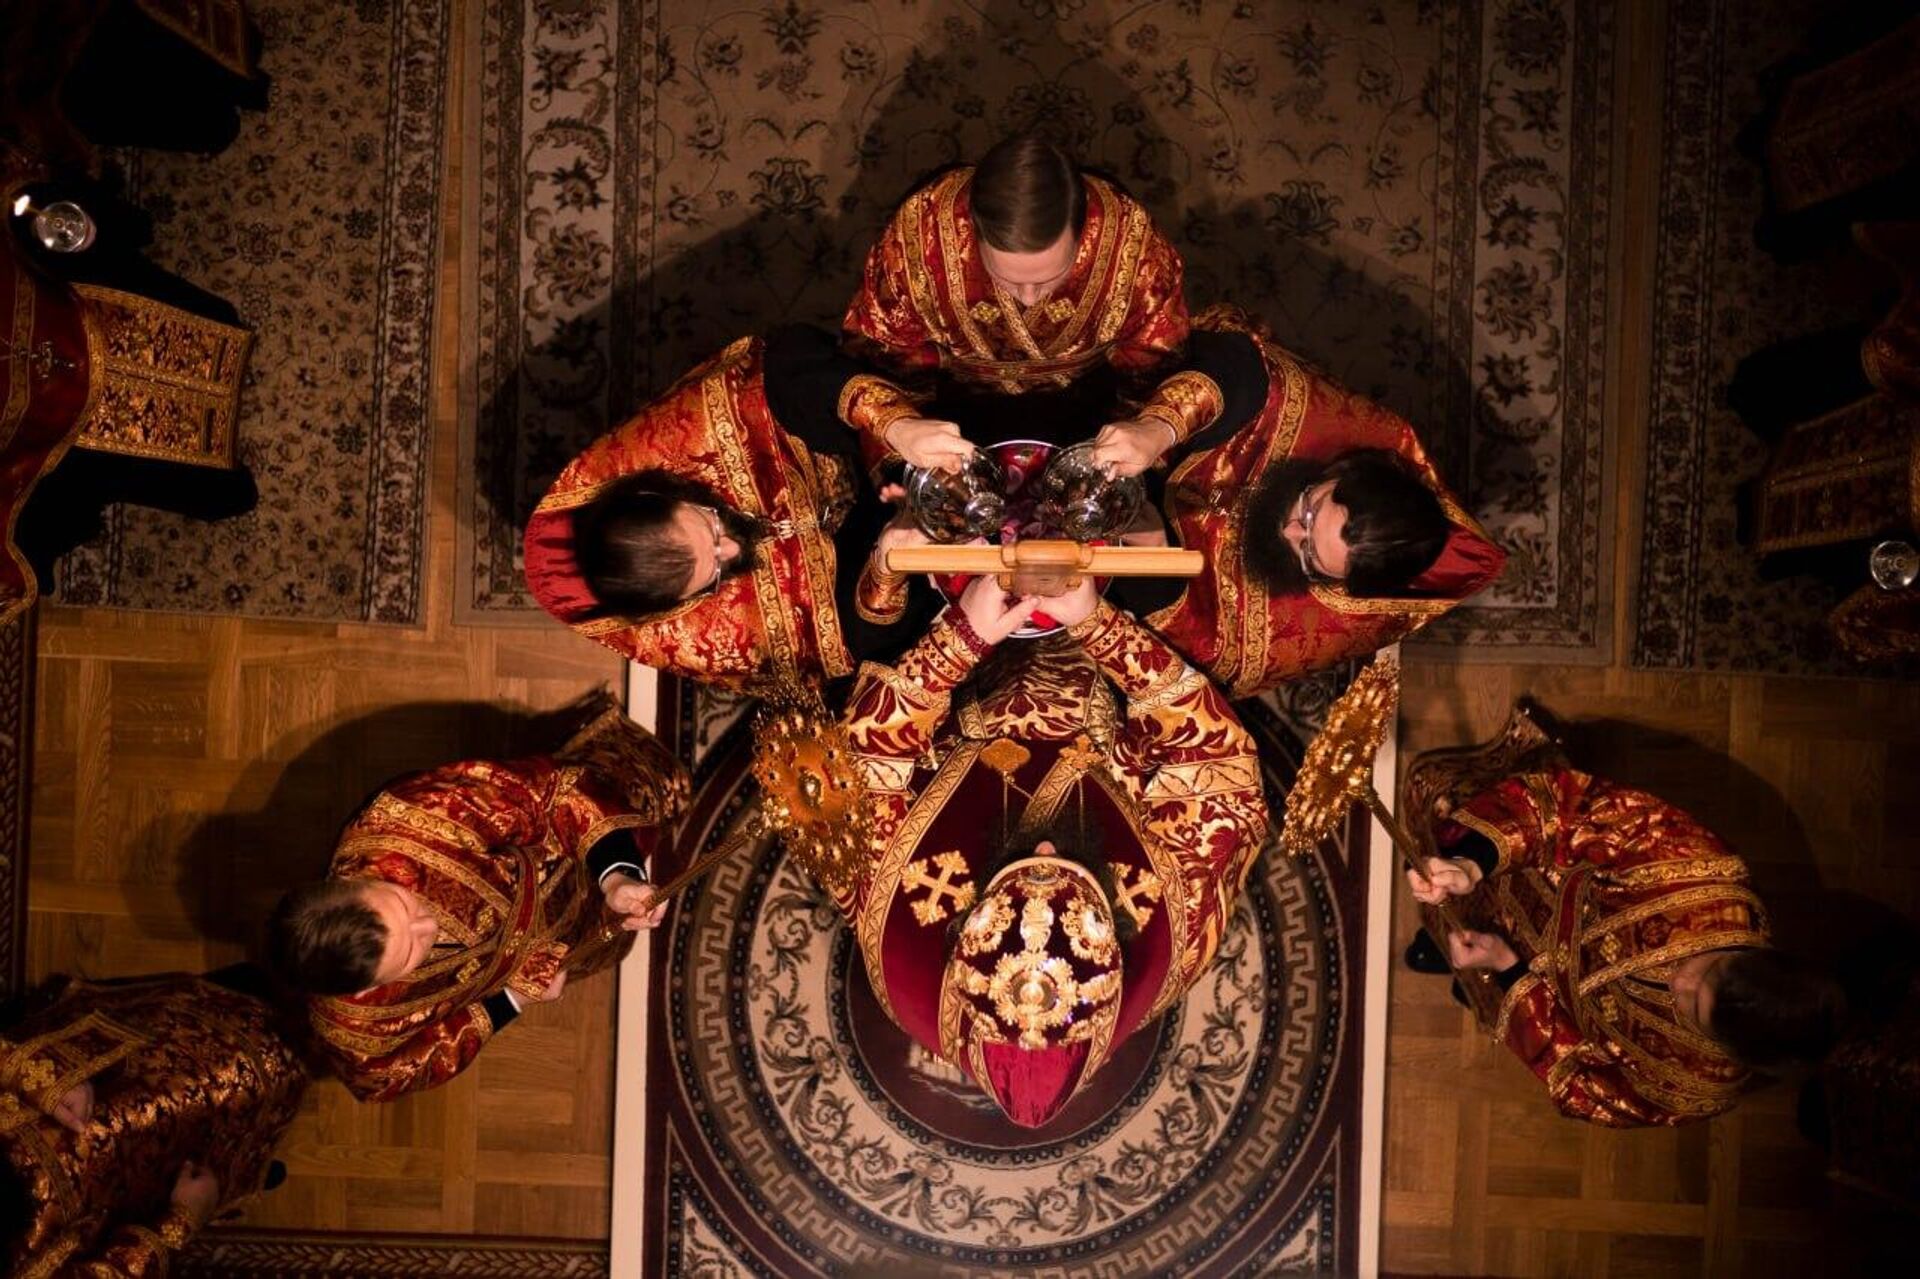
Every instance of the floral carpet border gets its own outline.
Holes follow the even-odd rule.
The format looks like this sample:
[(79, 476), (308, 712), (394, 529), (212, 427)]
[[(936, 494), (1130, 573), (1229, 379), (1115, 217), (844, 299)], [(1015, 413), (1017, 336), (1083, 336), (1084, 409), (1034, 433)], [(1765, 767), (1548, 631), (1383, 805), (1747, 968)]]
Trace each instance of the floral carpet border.
[(35, 652), (35, 613), (31, 608), (0, 627), (0, 1000), (22, 989), (25, 976), (29, 809), (31, 795), (32, 699)]
[(1489, 592), (1431, 628), (1436, 642), (1597, 658), (1609, 640), (1611, 556), (1604, 402), (1612, 241), (1616, 0), (1471, 0), (1379, 6), (1368, 19), (1303, 3), (1202, 11), (1188, 2), (942, 7), (804, 2), (723, 11), (664, 0), (486, 0), (471, 36), (467, 163), (466, 301), (457, 616), (503, 621), (532, 608), (517, 563), (519, 526), (550, 473), (642, 397), (741, 333), (787, 317), (831, 321), (886, 210), (926, 164), (977, 153), (998, 130), (1041, 127), (1133, 185), (1186, 258), (1190, 300), (1257, 303), (1284, 344), (1422, 426), (1464, 500), (1509, 554), (1509, 571)]
[[(263, 120), (243, 119), (241, 142), (189, 165), (166, 153), (130, 150), (125, 157), (133, 194), (177, 242), (153, 251), (157, 262), (234, 303), (256, 337), (240, 400), (239, 457), (261, 481), (261, 501), (250, 511), (205, 524), (126, 504), (107, 508), (105, 536), (76, 548), (60, 561), (58, 600), (70, 604), (305, 620), (416, 625), (421, 621), (433, 447), (433, 372), (446, 150), (446, 74), (456, 6), (445, 0), (363, 0), (333, 20), (378, 27), (385, 45), (369, 47), (367, 75), (384, 75), (390, 98), (365, 135), (307, 103), (299, 77), (283, 76)], [(340, 172), (377, 172), (362, 206), (311, 210), (250, 206), (251, 192), (231, 188), (207, 215), (205, 193), (151, 178), (155, 162), (200, 175), (226, 164), (263, 182), (244, 148), (260, 145), (254, 133), (291, 120), (328, 139)], [(339, 39), (337, 29), (320, 34), (332, 6), (257, 0), (252, 12), (271, 56), (297, 57), (301, 38)], [(329, 331), (314, 309), (344, 297), (370, 313), (370, 338)], [(265, 274), (297, 260), (310, 292)], [(321, 453), (352, 458), (336, 464), (311, 461)], [(354, 243), (377, 243), (363, 262)], [(204, 214), (212, 224), (180, 230)]]
[(216, 1227), (201, 1234), (180, 1257), (173, 1273), (185, 1279), (417, 1279), (428, 1274), (440, 1279), (602, 1279), (609, 1274), (609, 1251), (604, 1242), (529, 1238), (452, 1237), (402, 1234), (297, 1232)]

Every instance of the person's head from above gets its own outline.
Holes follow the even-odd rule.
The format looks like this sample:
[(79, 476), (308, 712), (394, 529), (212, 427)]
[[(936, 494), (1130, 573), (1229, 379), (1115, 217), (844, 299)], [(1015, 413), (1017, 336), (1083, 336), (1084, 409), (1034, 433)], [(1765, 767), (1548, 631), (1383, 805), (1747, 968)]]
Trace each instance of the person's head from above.
[(1676, 1012), (1726, 1049), (1737, 1061), (1757, 1070), (1778, 1070), (1812, 1067), (1825, 1057), (1839, 1037), (1846, 1014), (1846, 998), (1838, 983), (1809, 962), (1772, 948), (1717, 950), (1676, 964), (1669, 983)]
[(666, 610), (751, 570), (760, 530), (757, 522), (724, 504), (705, 486), (659, 470), (647, 470), (619, 478), (574, 512), (572, 523), (574, 556), (584, 582), (597, 602), (596, 616), (641, 617)]
[(429, 958), (438, 936), (438, 922), (424, 899), (405, 887), (377, 880), (326, 879), (296, 888), (283, 897), (268, 922), (267, 943), (269, 964), (290, 988), (312, 995), (354, 995), (397, 981), (419, 968)]
[(1349, 594), (1366, 598), (1404, 594), (1414, 580), (1441, 557), (1452, 527), (1439, 501), (1410, 462), (1386, 449), (1357, 449), (1323, 462), (1296, 460), (1275, 464), (1260, 478), (1249, 507), (1246, 542), (1247, 568), (1274, 593), (1297, 593), (1313, 582), (1343, 585)]
[(1024, 307), (1046, 299), (1072, 270), (1086, 213), (1085, 184), (1070, 155), (1036, 135), (1022, 134), (1004, 140), (990, 149), (975, 168), (968, 200), (984, 269), (1000, 288)]

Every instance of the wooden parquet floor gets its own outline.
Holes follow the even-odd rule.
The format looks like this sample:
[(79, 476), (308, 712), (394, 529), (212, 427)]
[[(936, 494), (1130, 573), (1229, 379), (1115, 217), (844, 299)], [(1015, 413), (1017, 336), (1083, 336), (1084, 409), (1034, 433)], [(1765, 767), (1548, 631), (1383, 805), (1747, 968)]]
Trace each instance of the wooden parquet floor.
[[(594, 689), (622, 689), (622, 666), (612, 654), (556, 625), (466, 626), (452, 623), (456, 397), (452, 317), (458, 314), (457, 200), (447, 200), (434, 392), (436, 441), (423, 626), (410, 628), (188, 617), (43, 606), (40, 618), (28, 922), (29, 979), (60, 971), (95, 977), (214, 967), (239, 960), (283, 887), (323, 871), (339, 826), (388, 777), (458, 758), (535, 750), (559, 744), (534, 714), (559, 709)], [(247, 1211), (248, 1224), (324, 1230), (544, 1236), (606, 1240), (610, 1210), (614, 980), (609, 972), (570, 987), (560, 1003), (531, 1008), (450, 1085), (388, 1106), (360, 1105), (331, 1080), (311, 1090), (283, 1153), (290, 1180)], [(449, 192), (459, 191), (458, 94), (450, 94)]]
[[(1862, 1213), (1826, 1181), (1822, 1155), (1797, 1129), (1798, 1088), (1783, 1083), (1756, 1094), (1728, 1117), (1678, 1130), (1611, 1132), (1560, 1118), (1534, 1077), (1488, 1038), (1449, 997), (1446, 982), (1395, 967), (1391, 993), (1383, 1267), (1405, 1273), (1582, 1276), (1871, 1274), (1859, 1251), (1888, 1222)], [(1890, 910), (1920, 919), (1920, 794), (1920, 687), (1849, 682), (1658, 674), (1603, 668), (1453, 666), (1415, 660), (1407, 664), (1401, 752), (1486, 738), (1499, 727), (1513, 698), (1527, 693), (1575, 725), (1579, 763), (1667, 797), (1696, 814), (1747, 856), (1785, 946), (1824, 955)], [(1393, 945), (1403, 948), (1418, 924), (1403, 894), (1395, 909)]]

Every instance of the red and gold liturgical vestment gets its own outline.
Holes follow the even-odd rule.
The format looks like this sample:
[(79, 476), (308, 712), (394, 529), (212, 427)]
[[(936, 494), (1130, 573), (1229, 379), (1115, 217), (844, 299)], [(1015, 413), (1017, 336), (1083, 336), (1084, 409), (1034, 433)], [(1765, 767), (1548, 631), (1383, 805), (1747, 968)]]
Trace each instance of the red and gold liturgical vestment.
[(907, 392), (924, 393), (929, 376), (941, 371), (963, 385), (1010, 394), (1069, 386), (1103, 362), (1151, 393), (1139, 415), (1166, 421), (1181, 440), (1211, 421), (1221, 407), (1220, 389), (1201, 373), (1170, 373), (1184, 351), (1189, 329), (1180, 258), (1140, 204), (1100, 179), (1085, 174), (1086, 212), (1072, 268), (1047, 299), (1024, 308), (993, 281), (982, 263), (970, 210), (971, 167), (950, 171), (906, 198), (868, 255), (861, 286), (841, 323), (851, 351), (874, 361), (893, 381), (871, 376), (850, 380), (840, 396), (841, 419), (862, 433), (865, 455), (872, 461), (888, 453), (883, 434), (899, 418), (919, 413)]
[[(644, 665), (724, 687), (811, 682), (850, 674), (855, 667), (843, 638), (835, 595), (836, 557), (832, 537), (852, 502), (852, 476), (842, 459), (812, 452), (777, 423), (766, 402), (763, 340), (744, 337), (698, 368), (623, 425), (600, 439), (569, 464), (537, 507), (525, 533), (525, 568), (530, 589), (543, 608), (581, 633)], [(757, 543), (752, 570), (645, 620), (593, 616), (597, 604), (581, 578), (573, 553), (572, 515), (617, 479), (654, 468), (704, 485), (735, 511), (765, 521), (771, 531)]]
[[(1162, 504), (1175, 545), (1204, 552), (1208, 564), (1174, 603), (1151, 614), (1147, 624), (1238, 698), (1252, 696), (1309, 672), (1371, 653), (1410, 634), (1494, 581), (1506, 556), (1446, 490), (1408, 421), (1316, 373), (1264, 337), (1240, 314), (1224, 306), (1203, 312), (1196, 326), (1212, 331), (1242, 331), (1257, 339), (1268, 370), (1268, 396), (1256, 417), (1214, 448), (1198, 451), (1174, 465)], [(1247, 570), (1243, 551), (1250, 494), (1270, 466), (1295, 459), (1329, 461), (1343, 452), (1369, 448), (1387, 449), (1411, 460), (1435, 493), (1454, 528), (1438, 561), (1413, 581), (1406, 597), (1354, 597), (1338, 584), (1311, 582), (1303, 592), (1275, 594)]]
[(617, 963), (635, 936), (617, 927), (585, 865), (587, 851), (613, 831), (632, 829), (639, 860), (651, 853), (659, 826), (677, 816), (688, 796), (687, 774), (656, 739), (617, 712), (609, 712), (555, 756), (506, 762), (464, 761), (404, 778), (385, 788), (344, 831), (331, 866), (335, 878), (396, 883), (426, 900), (439, 926), (440, 941), (422, 966), (398, 981), (351, 996), (314, 998), (309, 1005), (312, 1027), (339, 1076), (361, 1100), (384, 1101), (444, 1083), (467, 1067), (496, 1028), (482, 1000), (502, 990), (537, 998), (562, 970), (577, 978)]
[[(865, 665), (844, 719), (864, 774), (873, 853), (838, 904), (853, 924), (871, 986), (890, 1017), (921, 1046), (974, 1078), (1016, 1122), (1036, 1127), (1058, 1112), (1128, 1037), (1182, 994), (1212, 958), (1269, 822), (1253, 743), (1220, 692), (1135, 621), (1104, 604), (1066, 636), (1028, 643), (1009, 641), (990, 656), (945, 614), (897, 666)], [(1122, 947), (1116, 999), (1109, 978), (1087, 1017), (1007, 1065), (1012, 1031), (981, 1012), (963, 963), (951, 964), (950, 919), (968, 912), (987, 883), (997, 844), (1042, 838), (1062, 822), (1079, 824), (1111, 872), (1117, 909), (1134, 917), (1138, 933)], [(1035, 919), (989, 921), (993, 930), (1029, 931)]]
[(1764, 912), (1741, 859), (1685, 812), (1649, 794), (1564, 767), (1546, 767), (1508, 777), (1462, 803), (1433, 830), (1441, 852), (1474, 830), (1491, 840), (1499, 860), (1476, 892), (1490, 895), (1494, 917), (1529, 970), (1507, 991), (1492, 1032), (1544, 1082), (1555, 1105), (1568, 1116), (1611, 1126), (1670, 1125), (1720, 1114), (1733, 1106), (1750, 1073), (1716, 1043), (1676, 1015), (1667, 982), (1674, 965), (1706, 951), (1768, 945)]
[[(273, 1011), (262, 1001), (194, 976), (174, 974), (105, 984), (73, 981), (51, 1005), (0, 1035), (0, 1143), (31, 1201), (31, 1216), (6, 1259), (13, 1276), (160, 1276), (197, 1227), (193, 1216), (169, 1203), (176, 1178), (188, 1160), (204, 1166), (217, 1177), (222, 1211), (259, 1190), (276, 1142), (294, 1117), (308, 1080), (295, 1053), (276, 1031)], [(51, 1116), (58, 1099), (85, 1081), (94, 1085), (93, 1109), (84, 1130), (75, 1134)]]

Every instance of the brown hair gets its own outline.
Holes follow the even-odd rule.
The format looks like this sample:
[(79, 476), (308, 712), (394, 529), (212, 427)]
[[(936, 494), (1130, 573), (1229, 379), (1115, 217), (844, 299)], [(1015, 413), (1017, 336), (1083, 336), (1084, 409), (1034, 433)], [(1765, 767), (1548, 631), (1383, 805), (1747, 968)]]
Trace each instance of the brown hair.
[(363, 898), (363, 884), (337, 879), (327, 879), (297, 887), (286, 894), (275, 907), (267, 926), (268, 961), (279, 977), (291, 988), (314, 995), (350, 995), (366, 989), (373, 984), (388, 941), (388, 929)]
[(1020, 134), (1003, 140), (988, 151), (975, 168), (970, 195), (971, 216), (977, 232), (984, 242), (1003, 252), (1034, 253), (1052, 246), (1069, 227), (1077, 237), (1084, 224), (1086, 208), (1085, 184), (1072, 158), (1052, 143), (1032, 134)]
[(1808, 961), (1770, 948), (1734, 951), (1713, 971), (1712, 982), (1713, 999), (1708, 1015), (1707, 1033), (1744, 1064), (1763, 1071), (1816, 1066), (1839, 1038), (1847, 1004), (1840, 985)]
[(649, 469), (621, 477), (573, 514), (574, 553), (582, 577), (598, 604), (593, 616), (640, 618), (672, 608), (681, 601), (694, 566), (694, 556), (673, 525), (674, 516), (681, 504), (713, 508), (725, 531), (742, 547), (740, 556), (722, 572), (721, 581), (751, 570), (754, 564), (753, 549), (761, 532), (756, 522), (731, 509), (707, 487), (659, 469)]

